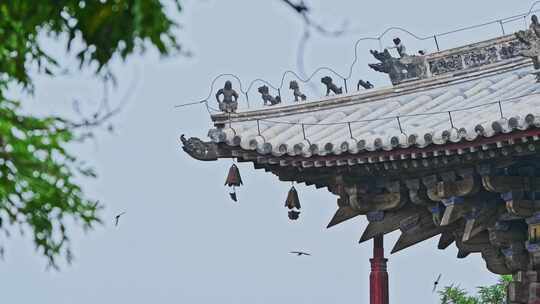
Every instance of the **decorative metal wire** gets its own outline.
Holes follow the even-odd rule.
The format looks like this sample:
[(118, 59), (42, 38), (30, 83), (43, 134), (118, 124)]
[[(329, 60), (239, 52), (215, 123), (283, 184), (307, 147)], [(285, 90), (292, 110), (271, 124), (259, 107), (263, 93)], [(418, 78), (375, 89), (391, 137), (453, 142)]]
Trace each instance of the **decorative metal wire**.
[[(410, 36), (419, 41), (432, 40), (437, 50), (440, 51), (440, 47), (438, 38), (452, 34), (465, 31), (484, 27), (495, 24), (500, 24), (502, 35), (506, 35), (504, 24), (516, 21), (523, 18), (525, 19), (535, 12), (539, 12), (540, 9), (534, 9), (540, 2), (540, 0), (533, 3), (527, 13), (524, 13), (475, 25), (463, 27), (453, 30), (432, 35), (424, 36), (420, 36), (402, 27), (389, 27), (379, 35), (375, 37), (366, 37), (356, 40), (354, 47), (354, 57), (349, 69), (347, 76), (342, 75), (333, 69), (325, 66), (317, 68), (310, 76), (304, 79), (292, 70), (288, 70), (283, 73), (279, 86), (276, 86), (261, 78), (254, 79), (248, 85), (246, 90), (243, 89), (242, 81), (237, 75), (230, 73), (223, 73), (218, 75), (212, 80), (208, 96), (199, 101), (185, 103), (176, 105), (175, 108), (179, 108), (199, 104), (205, 103), (208, 111), (222, 112), (217, 109), (210, 107), (208, 103), (212, 95), (216, 81), (223, 77), (231, 77), (238, 81), (239, 85), (239, 90), (246, 98), (246, 104), (249, 110), (249, 93), (255, 83), (262, 83), (276, 91), (281, 95), (281, 90), (283, 89), (286, 76), (290, 74), (297, 80), (303, 83), (309, 83), (320, 71), (326, 71), (334, 75), (343, 80), (346, 92), (348, 91), (347, 86), (347, 80), (351, 79), (353, 74), (354, 68), (357, 63), (359, 58), (358, 53), (358, 47), (361, 42), (368, 41), (378, 41), (381, 50), (382, 48), (382, 40), (390, 31), (400, 31)], [(525, 28), (529, 25), (525, 21)], [(423, 116), (428, 114), (419, 114)]]

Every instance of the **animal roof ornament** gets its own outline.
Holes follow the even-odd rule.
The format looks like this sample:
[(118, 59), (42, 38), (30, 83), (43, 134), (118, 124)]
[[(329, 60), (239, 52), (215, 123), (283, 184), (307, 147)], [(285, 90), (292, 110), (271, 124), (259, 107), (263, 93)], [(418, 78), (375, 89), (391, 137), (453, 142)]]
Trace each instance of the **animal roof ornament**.
[(268, 86), (264, 85), (260, 87), (259, 86), (258, 91), (261, 95), (264, 105), (267, 105), (272, 106), (281, 103), (281, 98), (279, 95), (275, 97), (269, 94), (269, 90)]
[(329, 76), (324, 76), (326, 77), (321, 78), (321, 82), (326, 86), (326, 96), (330, 96), (330, 92), (332, 92), (337, 95), (344, 93), (342, 87), (338, 87), (333, 83), (333, 79)]
[(540, 24), (536, 15), (532, 15), (530, 27), (527, 31), (518, 31), (515, 35), (519, 41), (527, 46), (527, 49), (522, 50), (520, 53), (521, 56), (529, 58), (532, 60), (534, 67), (536, 71), (537, 79), (540, 83)]
[(300, 100), (304, 101), (307, 99), (306, 95), (301, 92), (299, 87), (298, 82), (293, 80), (294, 81), (290, 81), (289, 88), (289, 89), (293, 90), (294, 100), (296, 102), (298, 102)]

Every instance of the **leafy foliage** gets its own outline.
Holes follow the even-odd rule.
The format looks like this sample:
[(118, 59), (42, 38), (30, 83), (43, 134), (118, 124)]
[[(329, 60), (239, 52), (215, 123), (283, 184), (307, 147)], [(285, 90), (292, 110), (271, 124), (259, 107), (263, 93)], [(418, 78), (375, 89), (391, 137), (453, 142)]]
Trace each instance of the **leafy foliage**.
[[(181, 50), (173, 32), (177, 25), (166, 15), (164, 5), (158, 0), (57, 0), (53, 1), (12, 0), (0, 2), (0, 91), (0, 228), (7, 236), (17, 226), (23, 231), (31, 231), (37, 250), (47, 258), (51, 266), (56, 266), (58, 256), (65, 256), (70, 262), (71, 256), (65, 218), (70, 217), (87, 229), (100, 222), (98, 214), (100, 207), (97, 203), (86, 198), (77, 180), (82, 177), (96, 177), (95, 173), (66, 150), (69, 144), (81, 139), (88, 131), (82, 132), (80, 128), (95, 125), (86, 121), (82, 124), (73, 122), (61, 117), (36, 117), (22, 114), (21, 103), (5, 96), (9, 86), (18, 85), (29, 93), (33, 92), (31, 76), (35, 67), (38, 72), (53, 76), (61, 67), (54, 55), (45, 52), (42, 45), (44, 35), (61, 38), (67, 51), (75, 55), (79, 62), (79, 69), (92, 67), (96, 76), (109, 75), (107, 71), (108, 64), (116, 57), (124, 59), (137, 50), (143, 51), (147, 45), (154, 46), (163, 56)], [(181, 11), (179, 0), (171, 0), (176, 10)], [(0, 254), (4, 249), (4, 244), (0, 244)], [(100, 117), (94, 116), (96, 124)]]
[(499, 281), (499, 283), (491, 286), (485, 287), (479, 287), (479, 295), (480, 303), (483, 304), (492, 303), (496, 304), (501, 303), (506, 303), (506, 288), (508, 284), (513, 278), (510, 276), (502, 276)]
[(502, 304), (506, 303), (506, 287), (513, 277), (509, 276), (501, 276), (501, 277), (498, 283), (494, 285), (482, 287), (478, 287), (478, 296), (469, 296), (466, 291), (458, 286), (453, 285), (446, 287), (441, 291), (439, 292), (441, 301), (441, 304)]
[(479, 304), (478, 299), (472, 296), (467, 295), (467, 292), (459, 287), (460, 286), (456, 286), (450, 285), (452, 286), (445, 287), (443, 291), (440, 292), (441, 296), (441, 304)]

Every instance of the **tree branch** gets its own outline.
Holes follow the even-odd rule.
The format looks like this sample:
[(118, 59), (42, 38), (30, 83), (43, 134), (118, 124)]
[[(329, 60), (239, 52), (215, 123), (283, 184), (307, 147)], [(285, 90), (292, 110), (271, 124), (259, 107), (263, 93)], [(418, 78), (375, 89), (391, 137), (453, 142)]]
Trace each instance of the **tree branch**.
[(327, 36), (340, 36), (345, 33), (346, 23), (344, 25), (341, 29), (335, 30), (330, 30), (326, 28), (312, 19), (309, 14), (311, 9), (305, 4), (303, 0), (296, 4), (288, 0), (280, 0), (285, 4), (293, 9), (296, 13), (300, 15), (304, 22), (307, 28), (313, 29), (322, 35)]

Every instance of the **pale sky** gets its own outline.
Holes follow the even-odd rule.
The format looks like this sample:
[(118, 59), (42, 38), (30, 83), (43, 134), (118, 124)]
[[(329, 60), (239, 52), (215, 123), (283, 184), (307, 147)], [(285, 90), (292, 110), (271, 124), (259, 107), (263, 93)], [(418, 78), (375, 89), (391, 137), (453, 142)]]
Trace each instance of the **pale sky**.
[[(372, 243), (357, 244), (367, 223), (363, 216), (330, 229), (325, 228), (336, 209), (336, 197), (325, 190), (301, 185), (296, 186), (303, 207), (300, 221), (290, 222), (283, 204), (290, 185), (248, 164), (239, 165), (245, 186), (238, 190), (239, 203), (232, 203), (223, 184), (231, 160), (206, 163), (195, 161), (180, 150), (180, 134), (204, 138), (211, 125), (207, 111), (199, 106), (176, 110), (174, 104), (198, 100), (208, 95), (210, 82), (219, 73), (236, 73), (246, 82), (261, 77), (275, 83), (280, 81), (282, 72), (289, 69), (296, 70), (297, 45), (302, 33), (302, 23), (290, 9), (276, 0), (203, 1), (185, 1), (185, 11), (177, 19), (183, 26), (178, 39), (195, 54), (192, 58), (177, 57), (162, 59), (153, 52), (134, 56), (126, 62), (114, 64), (120, 84), (112, 96), (113, 104), (126, 96), (128, 102), (123, 112), (114, 119), (115, 134), (99, 132), (96, 141), (73, 146), (71, 150), (96, 168), (100, 178), (81, 181), (89, 196), (100, 200), (106, 207), (102, 214), (105, 225), (85, 234), (74, 224), (70, 225), (76, 259), (72, 266), (63, 266), (60, 272), (45, 271), (46, 261), (36, 253), (29, 235), (20, 236), (16, 233), (7, 241), (5, 262), (0, 262), (2, 303), (49, 303), (62, 304), (129, 303), (133, 304), (154, 303), (369, 303), (369, 260)], [(314, 34), (307, 46), (305, 63), (308, 73), (325, 64), (346, 75), (353, 56), (353, 45), (357, 38), (377, 35), (389, 26), (401, 26), (423, 37), (528, 11), (532, 2), (518, 0), (444, 1), (422, 0), (400, 1), (310, 1), (317, 20), (330, 28), (339, 28), (345, 19), (356, 33), (338, 38), (325, 38)], [(458, 261), (455, 245), (442, 252), (436, 248), (438, 237), (389, 257), (390, 299), (391, 303), (438, 303), (438, 296), (431, 292), (433, 280), (442, 272), (441, 285), (455, 283), (472, 291), (478, 286), (495, 283), (497, 277), (488, 272), (478, 253)], [(73, 115), (72, 100), (77, 98), (88, 111), (99, 102), (101, 86), (85, 72), (56, 78), (36, 77), (36, 96), (25, 98), (25, 107), (29, 112)], [(354, 70), (354, 88), (358, 77), (369, 80), (379, 87), (390, 84), (385, 75), (369, 70), (366, 65), (374, 61), (367, 50), (378, 47), (377, 42), (359, 45), (359, 61)], [(501, 32), (497, 24), (484, 29), (470, 31), (441, 38), (442, 49), (497, 36)], [(382, 44), (389, 46), (394, 35), (399, 35), (410, 52), (423, 48), (433, 52), (434, 46), (427, 42), (419, 43), (402, 34), (390, 33)], [(399, 234), (395, 233), (385, 238), (387, 256)], [(305, 250), (313, 253), (311, 257), (296, 257), (287, 253), (292, 250)], [(117, 229), (113, 224), (114, 214), (126, 210)], [(507, 32), (524, 27), (524, 22), (508, 25)], [(48, 48), (62, 54), (54, 41), (47, 41)], [(252, 104), (261, 103), (253, 93)]]

